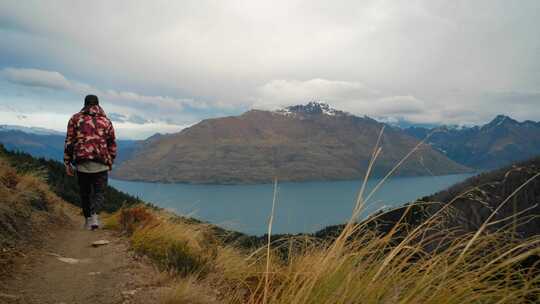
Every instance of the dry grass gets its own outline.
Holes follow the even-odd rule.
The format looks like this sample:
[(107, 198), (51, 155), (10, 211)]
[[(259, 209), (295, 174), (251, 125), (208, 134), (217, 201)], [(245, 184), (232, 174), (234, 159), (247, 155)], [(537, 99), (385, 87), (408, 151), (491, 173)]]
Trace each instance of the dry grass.
[[(221, 244), (207, 235), (207, 227), (173, 220), (169, 217), (148, 209), (153, 218), (136, 228), (131, 236), (135, 250), (148, 255), (168, 267), (180, 269), (179, 273), (185, 277), (173, 292), (164, 297), (163, 303), (214, 303), (216, 297), (226, 303), (263, 303), (265, 294), (267, 303), (470, 303), (533, 303), (540, 292), (540, 276), (530, 268), (523, 267), (522, 263), (532, 256), (540, 254), (540, 238), (516, 240), (502, 232), (487, 234), (474, 234), (449, 237), (450, 231), (439, 230), (441, 218), (434, 218), (419, 229), (411, 231), (399, 242), (392, 242), (392, 236), (375, 234), (363, 225), (353, 224), (350, 231), (355, 231), (355, 238), (338, 238), (325, 244), (305, 242), (303, 250), (292, 251), (286, 260), (280, 259), (274, 249), (268, 256), (266, 246), (250, 254)], [(398, 223), (392, 233), (404, 232)], [(336, 246), (337, 240), (343, 243)], [(267, 264), (267, 256), (271, 257)]]
[[(215, 298), (203, 296), (211, 294), (226, 303), (280, 303), (284, 304), (387, 303), (431, 303), (435, 304), (488, 303), (538, 303), (540, 293), (540, 273), (539, 268), (540, 236), (519, 241), (504, 231), (489, 234), (486, 229), (491, 218), (474, 234), (456, 234), (445, 228), (444, 221), (449, 211), (445, 206), (422, 224), (412, 229), (398, 222), (389, 233), (382, 235), (368, 229), (366, 222), (357, 223), (356, 219), (373, 193), (364, 194), (369, 173), (381, 151), (380, 145), (381, 132), (350, 220), (337, 238), (323, 242), (311, 242), (307, 239), (279, 243), (291, 245), (285, 260), (268, 238), (268, 245), (249, 253), (221, 244), (213, 238), (206, 226), (176, 221), (155, 211), (137, 210), (131, 216), (127, 210), (117, 214), (116, 225), (123, 222), (125, 231), (132, 229), (132, 238), (135, 249), (165, 263), (169, 267), (185, 269), (181, 273), (189, 278), (178, 285), (177, 289), (166, 297), (162, 303), (212, 303)], [(387, 179), (421, 145), (421, 141), (383, 180)], [(269, 236), (272, 230), (272, 214), (269, 221)]]
[[(225, 303), (263, 303), (265, 293), (267, 303), (466, 303), (534, 303), (540, 293), (540, 275), (533, 271), (536, 267), (523, 267), (523, 262), (540, 253), (540, 238), (517, 240), (502, 232), (478, 235), (474, 234), (450, 237), (450, 231), (439, 230), (440, 219), (434, 219), (420, 229), (411, 231), (399, 242), (392, 242), (392, 236), (376, 234), (361, 225), (354, 224), (355, 237), (346, 241), (338, 238), (325, 244), (298, 241), (305, 246), (302, 250), (291, 251), (287, 259), (280, 259), (275, 247), (271, 249), (270, 259), (267, 264), (267, 246), (249, 254), (236, 248), (225, 246), (207, 236), (204, 225), (182, 223), (157, 213), (153, 220), (140, 225), (131, 236), (135, 250), (151, 257), (159, 263), (174, 270), (183, 277), (175, 290), (165, 296), (162, 303), (215, 303), (216, 298)], [(398, 224), (393, 233), (403, 232)], [(343, 244), (335, 246), (339, 239)]]
[(173, 290), (164, 294), (161, 300), (161, 303), (166, 304), (198, 304), (219, 303), (215, 298), (208, 294), (208, 289), (203, 288), (196, 277), (188, 277), (182, 279), (176, 286)]
[(43, 233), (34, 233), (41, 230), (43, 225), (58, 224), (66, 223), (64, 211), (65, 203), (51, 191), (45, 181), (41, 172), (19, 173), (6, 161), (0, 157), (0, 274), (7, 270), (12, 257), (16, 252), (21, 251), (23, 247), (34, 245), (33, 241), (38, 239), (43, 236)]
[(138, 253), (146, 255), (152, 259), (164, 270), (170, 271), (183, 276), (192, 275), (203, 275), (208, 273), (211, 261), (217, 257), (218, 246), (209, 227), (201, 224), (191, 224), (167, 212), (154, 210), (142, 205), (124, 208), (104, 219), (104, 227), (121, 230), (130, 237), (133, 249)]
[(20, 174), (3, 159), (0, 157), (0, 215), (5, 217), (0, 222), (0, 224), (6, 226), (0, 232), (10, 232), (5, 229), (10, 228), (11, 232), (17, 233), (17, 226), (25, 225), (30, 223), (19, 223), (18, 218), (29, 218), (35, 215), (41, 215), (43, 214), (35, 211), (43, 211), (52, 214), (60, 209), (64, 202), (51, 191), (45, 181), (42, 173), (36, 172)]

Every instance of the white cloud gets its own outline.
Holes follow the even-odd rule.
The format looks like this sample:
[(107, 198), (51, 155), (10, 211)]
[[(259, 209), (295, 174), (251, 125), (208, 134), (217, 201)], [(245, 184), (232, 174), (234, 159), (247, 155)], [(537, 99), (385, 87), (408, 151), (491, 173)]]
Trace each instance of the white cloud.
[(410, 95), (396, 96), (388, 96), (384, 94), (379, 90), (369, 87), (362, 83), (321, 79), (312, 79), (307, 81), (289, 80), (274, 80), (262, 86), (258, 90), (259, 94), (255, 99), (254, 107), (264, 109), (274, 109), (311, 100), (322, 101), (329, 103), (335, 108), (343, 110), (359, 115), (368, 115), (376, 117), (385, 116), (415, 120), (421, 120), (423, 115), (430, 116), (426, 102)]
[(0, 120), (2, 124), (23, 126), (30, 127), (39, 127), (65, 132), (70, 115), (66, 114), (46, 112), (38, 113), (26, 113), (6, 111), (0, 111)]
[[(273, 107), (305, 102), (314, 99), (325, 99), (343, 109), (356, 111), (360, 114), (401, 115), (418, 120), (437, 120), (441, 122), (484, 122), (495, 112), (513, 114), (507, 97), (504, 103), (485, 95), (500, 92), (539, 92), (540, 38), (539, 0), (524, 0), (517, 3), (503, 0), (483, 1), (446, 1), (434, 0), (400, 1), (346, 0), (337, 3), (321, 0), (231, 1), (151, 1), (134, 4), (128, 0), (113, 1), (98, 0), (75, 4), (67, 0), (56, 1), (54, 7), (42, 1), (0, 1), (0, 67), (31, 67), (47, 73), (26, 72), (11, 79), (29, 88), (48, 87), (60, 91), (65, 88), (78, 92), (94, 89), (117, 106), (156, 118), (160, 116), (184, 115), (194, 107), (197, 118), (213, 116), (221, 110), (238, 113), (253, 105), (257, 107)], [(539, 120), (540, 115), (534, 108), (536, 104), (520, 102), (516, 115)]]
[(255, 102), (254, 107), (265, 108), (272, 108), (305, 102), (311, 100), (325, 100), (337, 102), (343, 102), (352, 101), (355, 99), (371, 99), (381, 94), (377, 91), (372, 89), (361, 83), (357, 82), (337, 81), (317, 78), (305, 81), (291, 80), (274, 80), (261, 86), (258, 90), (259, 94)]
[[(67, 127), (67, 123), (71, 115), (51, 112), (29, 113), (14, 112), (0, 110), (0, 120), (2, 124), (32, 127), (40, 127), (55, 130), (61, 132), (65, 132)], [(120, 122), (116, 121), (113, 124), (118, 138), (125, 139), (144, 139), (156, 133), (173, 133), (178, 132), (190, 125), (180, 125), (172, 124), (162, 121), (157, 121), (147, 122), (143, 124), (129, 121)]]
[(117, 121), (114, 125), (116, 132), (117, 137), (122, 138), (136, 139), (140, 140), (145, 139), (157, 133), (165, 134), (170, 133), (174, 133), (178, 132), (191, 125), (177, 125), (169, 124), (165, 122), (152, 122), (141, 124), (130, 122), (126, 122), (118, 123)]
[(164, 96), (155, 96), (143, 95), (133, 92), (127, 91), (105, 90), (99, 89), (86, 84), (68, 80), (60, 72), (35, 69), (4, 68), (1, 72), (8, 81), (12, 83), (24, 86), (39, 87), (70, 91), (81, 95), (93, 93), (110, 102), (129, 107), (156, 107), (167, 110), (181, 111), (184, 105), (196, 106), (195, 101), (188, 99), (181, 99)]
[(22, 68), (24, 69), (10, 68), (4, 68), (0, 74), (2, 75), (10, 82), (17, 84), (34, 87), (41, 87), (46, 88), (63, 90), (67, 89), (71, 89), (72, 83), (66, 79), (63, 75), (58, 72), (54, 71), (49, 71), (34, 69)]

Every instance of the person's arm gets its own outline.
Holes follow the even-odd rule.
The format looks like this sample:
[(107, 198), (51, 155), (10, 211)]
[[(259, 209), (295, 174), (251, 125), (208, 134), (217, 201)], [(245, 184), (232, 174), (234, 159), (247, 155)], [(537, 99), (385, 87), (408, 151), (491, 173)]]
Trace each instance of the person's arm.
[(73, 175), (73, 167), (72, 167), (74, 147), (76, 138), (75, 123), (73, 117), (68, 122), (66, 137), (65, 139), (64, 152), (64, 164), (66, 168), (66, 173), (71, 176)]
[(111, 158), (110, 170), (112, 170), (112, 166), (117, 155), (117, 146), (116, 141), (114, 128), (112, 123), (111, 121), (107, 134), (107, 147), (109, 154)]

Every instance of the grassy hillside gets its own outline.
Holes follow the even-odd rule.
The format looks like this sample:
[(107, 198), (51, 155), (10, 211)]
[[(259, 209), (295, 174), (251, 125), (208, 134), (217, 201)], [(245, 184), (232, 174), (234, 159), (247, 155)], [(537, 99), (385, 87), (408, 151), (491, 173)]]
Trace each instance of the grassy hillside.
[[(37, 158), (25, 153), (8, 151), (0, 144), (0, 157), (4, 159), (14, 168), (22, 174), (34, 172), (41, 172), (45, 177), (47, 182), (54, 193), (64, 200), (77, 206), (80, 206), (79, 188), (76, 177), (66, 176), (64, 164), (57, 161), (41, 158)], [(119, 191), (111, 187), (107, 187), (105, 194), (105, 198), (104, 211), (112, 212), (124, 205), (130, 205), (144, 203), (139, 199)]]
[(38, 172), (18, 172), (4, 157), (0, 155), (0, 276), (4, 275), (10, 268), (12, 259), (22, 248), (32, 245), (44, 235), (43, 227), (49, 227), (53, 225), (65, 224), (65, 216), (63, 212), (63, 201), (54, 193), (49, 188), (42, 173)]
[[(447, 239), (448, 230), (432, 231), (438, 227), (438, 219), (434, 219), (424, 227), (410, 232), (405, 224), (396, 223), (390, 234), (383, 235), (376, 233), (366, 225), (349, 225), (335, 239), (315, 240), (306, 236), (289, 238), (271, 243), (268, 247), (264, 246), (248, 250), (228, 245), (215, 235), (211, 226), (189, 221), (164, 212), (140, 206), (120, 210), (107, 220), (108, 228), (121, 230), (128, 235), (135, 252), (150, 257), (163, 269), (182, 277), (177, 288), (165, 296), (163, 303), (362, 303), (530, 303), (538, 300), (540, 279), (536, 264), (540, 241), (538, 237), (519, 240), (507, 236), (504, 231), (481, 235), (468, 234), (451, 240), (449, 245), (432, 252), (423, 249)], [(392, 241), (397, 233), (408, 231), (398, 242)]]

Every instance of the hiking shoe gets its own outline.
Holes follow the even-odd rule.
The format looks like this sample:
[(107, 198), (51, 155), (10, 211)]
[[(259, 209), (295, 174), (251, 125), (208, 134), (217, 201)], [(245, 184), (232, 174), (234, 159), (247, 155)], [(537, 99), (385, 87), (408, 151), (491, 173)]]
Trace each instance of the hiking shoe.
[(91, 230), (95, 230), (99, 228), (99, 219), (97, 214), (92, 214), (90, 220), (90, 224)]
[(93, 229), (91, 227), (91, 217), (86, 217), (88, 218), (85, 218), (84, 228), (85, 230), (89, 230)]

